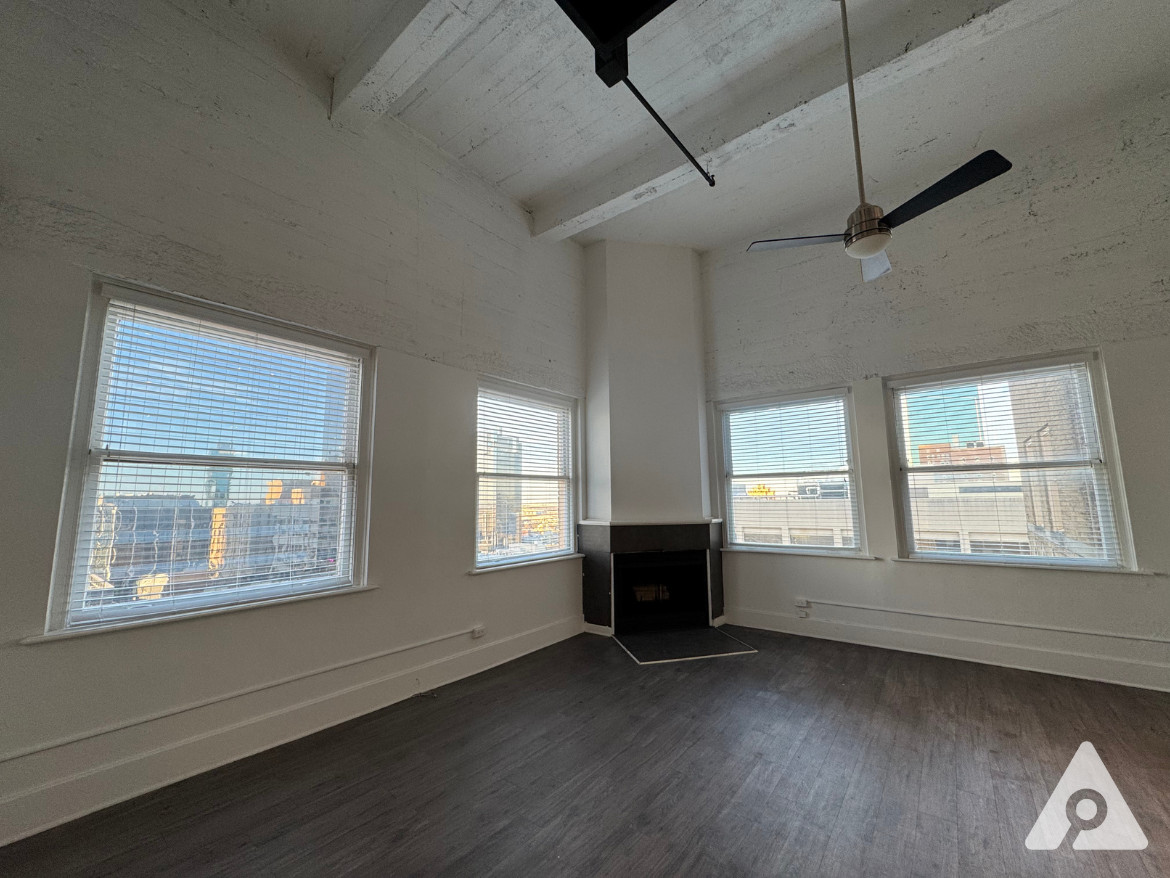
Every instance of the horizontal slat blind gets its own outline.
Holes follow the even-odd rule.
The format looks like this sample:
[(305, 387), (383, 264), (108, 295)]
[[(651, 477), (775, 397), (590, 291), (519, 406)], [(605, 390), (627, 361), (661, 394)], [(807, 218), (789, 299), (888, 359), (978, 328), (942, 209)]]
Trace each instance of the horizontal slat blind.
[(329, 349), (116, 299), (106, 310), (89, 448), (65, 627), (99, 626), (132, 618), (174, 614), (351, 585), (362, 374), (362, 358)]
[(358, 437), (361, 375), (360, 360), (352, 356), (114, 300), (109, 306), (91, 445), (119, 451), (141, 450), (192, 455), (231, 455), (341, 464), (356, 460)]
[(852, 470), (847, 403), (843, 394), (735, 409), (724, 412), (726, 499), (730, 543), (804, 547), (825, 550), (857, 551), (860, 544), (855, 476)]
[(481, 388), (478, 399), (477, 460), (478, 484), (477, 519), (477, 565), (484, 566), (573, 551), (572, 415), (570, 405)]
[(1109, 479), (1099, 433), (1088, 363), (1080, 362), (950, 380), (917, 382), (894, 389), (909, 550), (913, 554), (977, 555), (987, 557), (1024, 558), (1042, 563), (1084, 562), (1115, 566), (1122, 563)]

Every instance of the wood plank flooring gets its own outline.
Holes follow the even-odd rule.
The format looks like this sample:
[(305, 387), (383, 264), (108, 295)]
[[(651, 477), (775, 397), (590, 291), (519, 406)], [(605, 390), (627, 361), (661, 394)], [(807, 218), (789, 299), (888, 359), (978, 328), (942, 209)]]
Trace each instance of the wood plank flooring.
[[(758, 654), (639, 667), (610, 639), (583, 635), (471, 678), (0, 849), (0, 875), (52, 876), (450, 875), (499, 876), (1078, 876), (1144, 878), (1170, 875), (1170, 695), (949, 660), (738, 628), (728, 630), (759, 650)], [(1144, 852), (1028, 852), (1022, 842), (1079, 743), (1093, 741), (1151, 842)]]

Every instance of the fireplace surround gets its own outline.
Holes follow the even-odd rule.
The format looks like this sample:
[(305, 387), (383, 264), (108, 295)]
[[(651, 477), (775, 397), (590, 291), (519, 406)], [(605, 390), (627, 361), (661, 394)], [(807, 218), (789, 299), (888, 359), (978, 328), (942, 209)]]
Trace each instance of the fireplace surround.
[(583, 612), (586, 623), (619, 634), (639, 631), (707, 627), (724, 614), (721, 560), (722, 522), (712, 521), (659, 524), (628, 524), (585, 520), (578, 525), (579, 547), (583, 555)]

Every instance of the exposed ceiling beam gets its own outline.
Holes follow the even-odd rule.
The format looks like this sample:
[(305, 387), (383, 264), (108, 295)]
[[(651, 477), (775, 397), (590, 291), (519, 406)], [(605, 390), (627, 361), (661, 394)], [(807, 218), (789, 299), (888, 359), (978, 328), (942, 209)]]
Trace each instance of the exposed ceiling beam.
[[(1008, 33), (1059, 12), (1080, 0), (965, 0), (943, 3), (936, 0), (923, 0), (906, 12), (853, 37), (858, 100), (864, 117), (865, 101)], [(844, 108), (846, 100), (842, 49), (837, 44), (794, 69), (780, 70), (783, 59), (750, 75), (751, 82), (728, 90), (718, 112), (701, 118), (685, 115), (676, 121), (683, 138), (699, 147), (701, 162), (714, 170), (747, 153), (776, 142), (789, 131)], [(689, 164), (680, 161), (677, 153), (664, 144), (619, 167), (593, 167), (575, 179), (589, 181), (529, 205), (533, 218), (533, 235), (544, 240), (561, 240), (580, 233), (700, 178)]]
[(331, 117), (351, 122), (382, 115), (428, 70), (442, 57), (454, 48), (482, 19), (499, 0), (394, 0), (388, 12), (366, 37), (334, 78)]

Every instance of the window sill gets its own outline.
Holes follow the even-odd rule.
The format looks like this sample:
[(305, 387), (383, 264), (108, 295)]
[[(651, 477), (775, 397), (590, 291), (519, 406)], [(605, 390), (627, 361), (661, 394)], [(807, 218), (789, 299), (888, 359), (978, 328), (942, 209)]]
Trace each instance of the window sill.
[(379, 586), (365, 585), (356, 587), (285, 596), (238, 605), (211, 607), (163, 616), (126, 619), (99, 626), (55, 630), (27, 637), (18, 642), (23, 645), (32, 645), (145, 627), (256, 609), (271, 606), (372, 591)]
[(1017, 569), (1030, 569), (1054, 572), (1082, 572), (1137, 576), (1166, 576), (1163, 572), (1130, 568), (1087, 565), (1061, 564), (1046, 564), (993, 560), (978, 560), (971, 558), (900, 557), (889, 559), (899, 563), (936, 564), (955, 566)]
[(884, 560), (878, 557), (857, 552), (839, 552), (817, 551), (807, 549), (783, 547), (770, 548), (761, 546), (737, 546), (722, 547), (722, 552), (779, 555), (789, 555), (803, 557), (834, 558), (874, 561)]
[(503, 570), (511, 570), (524, 567), (528, 567), (568, 560), (585, 558), (582, 553), (567, 553), (533, 559), (473, 568), (468, 571), (468, 575), (481, 575)]

